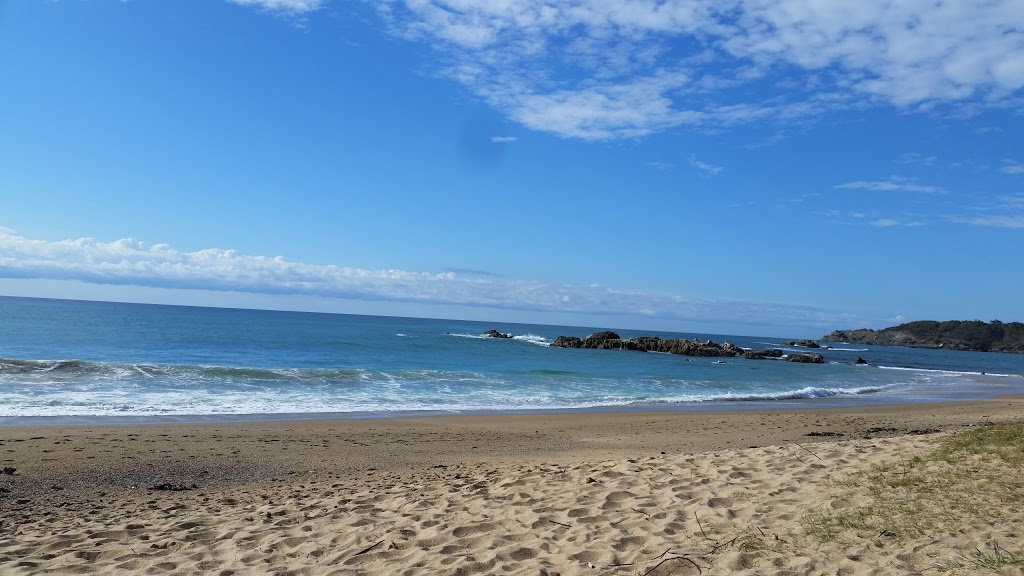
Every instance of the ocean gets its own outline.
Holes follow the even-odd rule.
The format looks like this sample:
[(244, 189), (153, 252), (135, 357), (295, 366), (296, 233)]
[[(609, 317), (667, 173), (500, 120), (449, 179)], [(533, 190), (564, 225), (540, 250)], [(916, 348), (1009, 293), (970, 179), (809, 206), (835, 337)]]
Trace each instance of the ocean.
[[(735, 358), (694, 358), (645, 352), (551, 348), (548, 344), (560, 335), (584, 336), (610, 327), (573, 327), (524, 324), (0, 297), (0, 424), (222, 420), (327, 417), (373, 417), (495, 412), (728, 409), (921, 402), (979, 398), (1024, 391), (1024, 355), (965, 352), (838, 344), (821, 351), (827, 363), (819, 365)], [(616, 330), (624, 339), (643, 335), (725, 341), (747, 348), (781, 347), (788, 352), (807, 351), (780, 345), (789, 338)], [(482, 336), (490, 328), (514, 335), (510, 340)], [(858, 355), (870, 363), (866, 366), (853, 365)]]

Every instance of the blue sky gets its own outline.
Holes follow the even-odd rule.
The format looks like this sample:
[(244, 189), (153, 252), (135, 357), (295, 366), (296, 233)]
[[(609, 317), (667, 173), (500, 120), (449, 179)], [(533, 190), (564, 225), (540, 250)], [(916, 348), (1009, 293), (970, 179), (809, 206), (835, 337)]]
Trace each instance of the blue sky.
[(28, 0), (0, 4), (0, 294), (365, 313), (761, 335), (817, 336), (836, 328), (880, 327), (915, 319), (1024, 320), (1024, 5), (1021, 0), (838, 3), (812, 0), (569, 0), (290, 0), (182, 1)]

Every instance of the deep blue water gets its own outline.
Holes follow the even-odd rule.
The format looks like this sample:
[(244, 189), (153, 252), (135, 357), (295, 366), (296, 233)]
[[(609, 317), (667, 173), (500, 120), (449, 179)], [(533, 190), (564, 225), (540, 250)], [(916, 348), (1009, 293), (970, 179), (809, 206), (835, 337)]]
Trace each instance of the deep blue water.
[[(1024, 391), (1024, 378), (979, 375), (1024, 375), (1024, 355), (842, 345), (823, 351), (826, 365), (736, 359), (694, 358), (641, 352), (563, 349), (546, 346), (558, 335), (583, 336), (608, 327), (575, 327), (35, 299), (0, 297), (0, 422), (12, 423), (34, 416), (115, 416), (119, 417), (316, 414), (364, 415), (493, 411), (732, 408), (790, 404), (909, 402), (983, 397)], [(669, 338), (727, 340), (747, 348), (778, 347), (783, 338), (616, 330), (624, 338), (648, 334)], [(490, 328), (515, 335), (513, 339), (493, 339), (480, 336)], [(857, 355), (869, 360), (871, 366), (853, 366)]]

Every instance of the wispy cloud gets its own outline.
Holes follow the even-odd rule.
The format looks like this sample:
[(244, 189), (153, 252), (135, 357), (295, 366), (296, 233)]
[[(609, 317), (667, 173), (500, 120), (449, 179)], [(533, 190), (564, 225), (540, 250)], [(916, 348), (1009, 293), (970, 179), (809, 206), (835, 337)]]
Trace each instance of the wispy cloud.
[(990, 215), (992, 214), (965, 218), (958, 220), (959, 222), (978, 226), (1007, 228), (1024, 229), (1024, 214), (1010, 215)]
[(944, 189), (938, 186), (919, 184), (915, 178), (909, 178), (898, 176), (891, 176), (885, 180), (875, 181), (856, 181), (835, 185), (833, 188), (851, 190), (886, 191), (915, 192), (916, 193), (935, 194), (945, 193)]
[(773, 146), (778, 144), (785, 140), (785, 134), (781, 133), (777, 133), (760, 140), (743, 145), (743, 148), (749, 150), (756, 150)]
[(663, 162), (657, 161), (650, 161), (645, 163), (646, 165), (660, 171), (668, 171), (674, 169), (674, 164), (670, 163)]
[(948, 218), (954, 222), (976, 226), (1019, 229), (1024, 228), (1024, 194), (1016, 195), (1002, 195), (989, 202), (972, 207), (969, 213), (953, 215)]
[(228, 0), (228, 2), (239, 5), (253, 7), (272, 12), (295, 15), (304, 14), (317, 10), (323, 5), (323, 0)]
[(538, 131), (587, 140), (631, 138), (683, 125), (703, 129), (757, 121), (802, 122), (839, 109), (885, 105), (908, 110), (930, 109), (979, 110), (989, 107), (1019, 107), (1024, 78), (1020, 55), (1024, 37), (1024, 17), (1018, 0), (989, 0), (965, 6), (962, 2), (896, 3), (879, 1), (810, 3), (806, 0), (695, 0), (683, 2), (620, 0), (506, 0), (499, 2), (474, 2), (467, 0), (364, 0), (375, 6), (395, 35), (431, 46), (442, 55), (439, 73), (457, 81), (511, 119)]
[(0, 228), (0, 278), (20, 278), (79, 281), (98, 284), (223, 291), (240, 291), (260, 294), (312, 296), (370, 301), (401, 302), (522, 310), (728, 322), (801, 324), (828, 324), (834, 313), (812, 307), (690, 298), (682, 295), (607, 288), (599, 286), (577, 286), (504, 278), (480, 271), (414, 272), (399, 270), (371, 270), (334, 265), (318, 265), (293, 262), (281, 257), (254, 256), (217, 248), (184, 253), (165, 244), (149, 245), (133, 239), (104, 242), (89, 238), (55, 241), (35, 240), (20, 236), (10, 230)]
[(910, 152), (902, 155), (897, 159), (897, 163), (908, 165), (932, 166), (937, 162), (937, 157), (933, 155), (926, 155), (916, 152)]
[(1003, 163), (1004, 163), (1000, 170), (1004, 173), (1012, 175), (1024, 174), (1024, 165), (1019, 162), (1015, 160), (1008, 159), (1004, 159)]
[(698, 159), (695, 155), (691, 155), (688, 160), (689, 165), (699, 171), (703, 176), (714, 176), (724, 171), (724, 168), (720, 166), (716, 166)]
[(865, 225), (876, 228), (915, 228), (926, 226), (927, 222), (916, 215), (908, 214), (897, 216), (880, 215), (876, 213), (855, 211), (847, 213), (837, 210), (827, 211), (826, 216), (837, 223), (842, 224), (863, 226)]
[(491, 142), (500, 144), (507, 143), (513, 143), (517, 141), (517, 137), (513, 136), (493, 136), (490, 138)]

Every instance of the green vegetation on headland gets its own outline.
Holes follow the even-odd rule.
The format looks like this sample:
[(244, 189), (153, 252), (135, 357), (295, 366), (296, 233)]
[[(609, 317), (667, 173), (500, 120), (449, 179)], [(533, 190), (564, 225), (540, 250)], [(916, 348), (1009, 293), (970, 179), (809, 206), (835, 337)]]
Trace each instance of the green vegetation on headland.
[(1017, 322), (1005, 323), (995, 320), (990, 323), (975, 321), (915, 321), (880, 330), (863, 329), (855, 330), (837, 330), (822, 338), (823, 342), (841, 342), (887, 346), (897, 346), (959, 350), (1024, 353), (1024, 323)]

